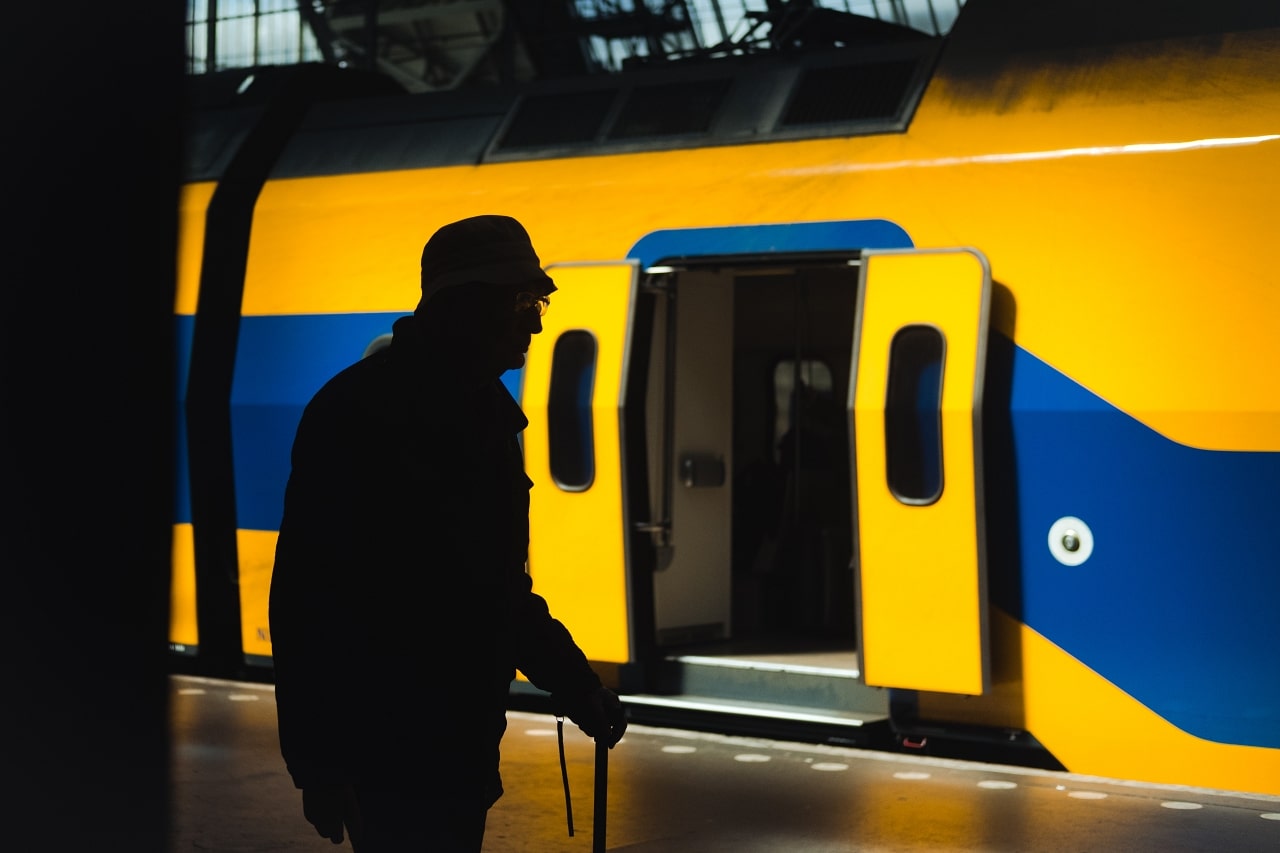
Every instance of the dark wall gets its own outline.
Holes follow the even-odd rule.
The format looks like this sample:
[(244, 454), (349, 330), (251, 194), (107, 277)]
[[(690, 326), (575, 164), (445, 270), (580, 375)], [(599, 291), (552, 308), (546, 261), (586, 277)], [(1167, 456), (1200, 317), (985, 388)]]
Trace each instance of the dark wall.
[(5, 89), (0, 197), (5, 206), (0, 271), (0, 484), (5, 502), (0, 510), (0, 645), (5, 685), (0, 709), (0, 764), (6, 776), (5, 849), (165, 851), (167, 820), (167, 682), (164, 657), (167, 619), (173, 388), (170, 337), (174, 284), (183, 4), (38, 3), (27, 0), (6, 9), (7, 48), (0, 53)]

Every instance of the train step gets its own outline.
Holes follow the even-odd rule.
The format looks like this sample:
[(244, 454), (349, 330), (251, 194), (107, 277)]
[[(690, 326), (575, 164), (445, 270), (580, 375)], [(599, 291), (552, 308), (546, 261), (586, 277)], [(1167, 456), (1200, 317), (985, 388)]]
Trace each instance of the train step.
[(622, 698), (630, 720), (646, 725), (807, 742), (826, 743), (884, 749), (893, 739), (887, 715), (836, 709), (688, 694), (626, 694)]
[[(855, 658), (835, 666), (811, 655), (670, 654), (662, 662), (655, 692), (627, 692), (621, 698), (631, 720), (648, 725), (811, 742), (822, 742), (876, 748), (891, 742), (887, 690), (865, 687), (858, 679)], [(526, 682), (516, 682), (512, 692), (512, 707), (547, 711), (546, 696)]]
[(664, 660), (660, 679), (661, 693), (713, 697), (717, 699), (805, 709), (818, 709), (837, 716), (844, 714), (865, 715), (873, 718), (888, 716), (888, 692), (882, 688), (867, 687), (859, 679), (856, 660), (851, 653), (848, 664), (837, 666), (824, 662), (829, 658), (810, 655), (742, 656), (730, 655), (680, 654), (669, 656)]

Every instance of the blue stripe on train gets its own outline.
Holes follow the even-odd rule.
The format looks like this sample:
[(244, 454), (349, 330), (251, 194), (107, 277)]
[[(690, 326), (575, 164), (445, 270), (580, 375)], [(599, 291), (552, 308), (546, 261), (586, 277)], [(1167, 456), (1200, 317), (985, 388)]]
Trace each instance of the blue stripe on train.
[[(310, 398), (328, 379), (363, 356), (366, 347), (379, 336), (387, 333), (402, 313), (249, 316), (241, 320), (237, 367), (232, 390), (232, 439), (238, 527), (242, 529), (277, 530), (283, 510), (283, 496), (290, 469), (290, 452), (297, 425)], [(509, 371), (502, 378), (513, 395), (518, 394), (522, 371)]]
[(175, 390), (174, 451), (174, 522), (184, 524), (190, 523), (192, 518), (189, 465), (186, 429), (186, 400), (195, 318), (191, 315), (176, 315), (175, 320), (175, 372), (176, 386)]
[[(993, 360), (1012, 349), (1012, 471), (995, 470), (998, 459), (986, 459), (989, 493), (1016, 477), (1016, 518), (989, 516), (988, 534), (992, 547), (991, 596), (996, 603), (1179, 728), (1207, 740), (1280, 748), (1280, 620), (1275, 617), (1280, 584), (1273, 526), (1280, 513), (1280, 453), (1206, 451), (1181, 445), (1164, 437), (997, 334), (992, 343)], [(1064, 566), (1052, 557), (1046, 540), (1051, 524), (1063, 516), (1075, 516), (1088, 523), (1094, 538), (1093, 556), (1077, 567)]]

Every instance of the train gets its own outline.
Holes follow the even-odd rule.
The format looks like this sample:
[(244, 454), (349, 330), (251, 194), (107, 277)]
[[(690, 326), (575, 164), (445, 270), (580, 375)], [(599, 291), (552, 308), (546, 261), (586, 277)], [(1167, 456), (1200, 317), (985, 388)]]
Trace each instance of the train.
[[(271, 670), (268, 589), (294, 430), (306, 402), (327, 378), (384, 343), (392, 322), (417, 304), (420, 247), (437, 226), (472, 214), (507, 213), (524, 223), (558, 288), (523, 368), (502, 378), (530, 419), (522, 440), (532, 491), (529, 574), (606, 681), (634, 708), (697, 691), (670, 680), (671, 664), (738, 648), (744, 708), (788, 668), (775, 663), (788, 648), (819, 648), (849, 664), (805, 667), (829, 708), (891, 732), (895, 749), (954, 739), (1025, 742), (1071, 773), (1280, 796), (1280, 277), (1274, 251), (1280, 183), (1280, 5), (1229, 0), (1200, 4), (968, 0), (945, 36), (885, 31), (801, 50), (639, 64), (617, 73), (411, 94), (373, 73), (321, 65), (222, 71), (193, 82), (180, 204), (176, 305), (177, 450), (170, 643), (174, 656), (226, 671)], [(784, 734), (799, 726), (776, 699), (753, 710)]]

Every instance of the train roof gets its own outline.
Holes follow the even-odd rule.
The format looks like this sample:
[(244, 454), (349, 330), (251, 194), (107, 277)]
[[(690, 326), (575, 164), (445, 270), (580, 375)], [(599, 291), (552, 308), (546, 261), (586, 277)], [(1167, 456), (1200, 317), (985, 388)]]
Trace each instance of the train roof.
[[(997, 110), (1008, 95), (1008, 77), (1030, 63), (1070, 70), (1121, 48), (1155, 50), (1162, 40), (1194, 38), (1210, 43), (1227, 33), (1280, 27), (1280, 4), (1233, 0), (1194, 4), (1152, 2), (968, 0), (947, 36), (935, 36), (842, 14), (840, 38), (811, 39), (772, 51), (637, 64), (621, 72), (412, 93), (380, 74), (321, 64), (233, 70), (191, 77), (184, 179), (188, 181), (218, 180), (241, 142), (266, 112), (290, 104), (299, 114), (271, 174), (279, 178), (380, 171), (826, 137), (891, 133), (905, 130), (932, 76), (943, 73), (955, 89)], [(994, 91), (992, 82), (1005, 76), (1003, 91)]]

